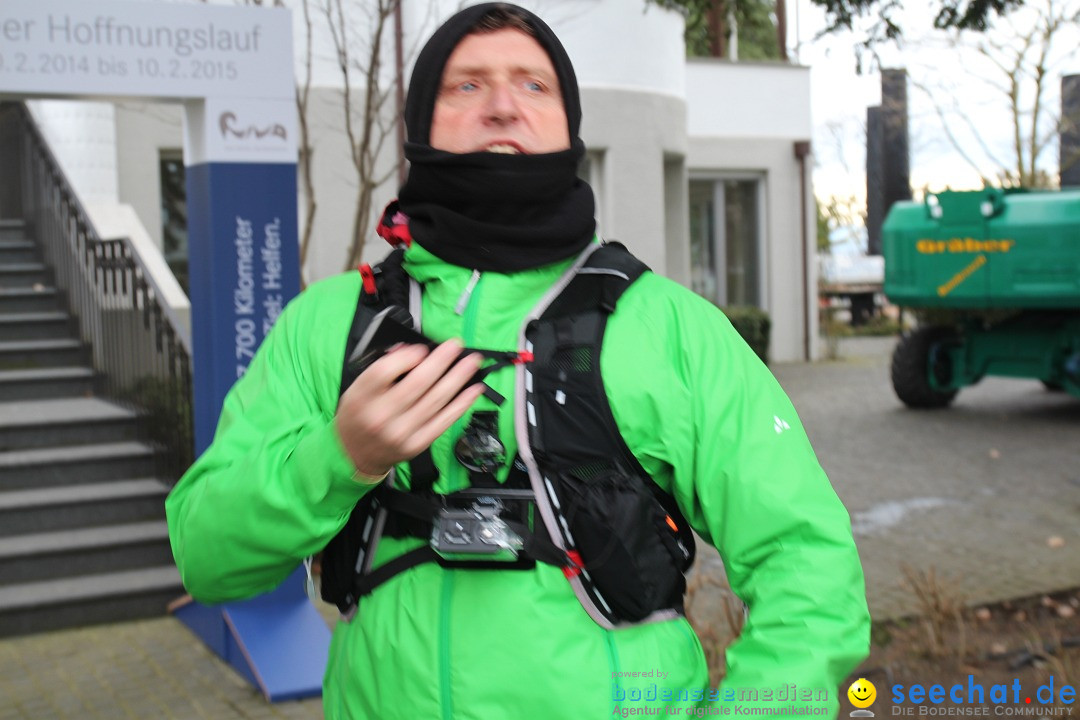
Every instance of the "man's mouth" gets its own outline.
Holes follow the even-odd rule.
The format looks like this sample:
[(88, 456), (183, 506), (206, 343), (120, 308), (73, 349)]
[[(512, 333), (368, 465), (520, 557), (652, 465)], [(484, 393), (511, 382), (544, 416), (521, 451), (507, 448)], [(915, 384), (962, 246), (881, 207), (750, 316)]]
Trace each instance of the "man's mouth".
[(495, 143), (485, 148), (485, 151), (500, 154), (522, 154), (522, 150), (514, 145), (506, 143)]

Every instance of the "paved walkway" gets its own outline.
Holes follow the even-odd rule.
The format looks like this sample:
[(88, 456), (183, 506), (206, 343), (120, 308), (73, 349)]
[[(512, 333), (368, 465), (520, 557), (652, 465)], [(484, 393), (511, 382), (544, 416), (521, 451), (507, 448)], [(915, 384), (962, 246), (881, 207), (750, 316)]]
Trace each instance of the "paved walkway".
[[(902, 565), (924, 572), (933, 569), (950, 590), (974, 603), (1080, 585), (1080, 399), (1045, 392), (1037, 382), (993, 379), (961, 392), (953, 408), (942, 412), (914, 412), (904, 409), (891, 393), (887, 368), (891, 341), (863, 340), (842, 344), (840, 361), (775, 366), (774, 371), (791, 396), (838, 493), (850, 511), (868, 582), (869, 603), (876, 618), (894, 617), (918, 609), (911, 593), (901, 587)], [(319, 699), (270, 705), (175, 620), (164, 618), (0, 641), (0, 720), (179, 719), (322, 718)], [(702, 553), (708, 579), (723, 571), (713, 554)], [(721, 608), (700, 606), (722, 624)], [(323, 606), (324, 616), (333, 618), (332, 608)]]
[(974, 604), (1080, 585), (1080, 400), (1064, 393), (1048, 393), (1038, 381), (992, 378), (961, 391), (949, 410), (910, 411), (892, 393), (887, 370), (892, 341), (872, 339), (843, 346), (844, 361), (780, 366), (773, 368), (797, 407), (821, 461), (849, 512), (867, 577), (870, 609), (878, 620), (917, 611), (913, 594), (902, 586), (904, 565), (924, 574), (932, 570), (948, 591)]
[(315, 720), (323, 718), (321, 699), (272, 704), (211, 652), (177, 620), (164, 618), (51, 633), (0, 641), (0, 720), (225, 720), (283, 718)]

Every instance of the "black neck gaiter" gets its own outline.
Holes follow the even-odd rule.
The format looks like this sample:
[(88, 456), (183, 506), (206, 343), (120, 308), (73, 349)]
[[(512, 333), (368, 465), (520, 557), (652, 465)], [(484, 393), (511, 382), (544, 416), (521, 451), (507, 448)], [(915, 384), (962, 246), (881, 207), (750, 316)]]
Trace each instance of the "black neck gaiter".
[[(414, 240), (433, 254), (456, 265), (484, 271), (511, 272), (550, 264), (576, 255), (592, 240), (595, 230), (593, 193), (590, 187), (576, 175), (585, 147), (577, 136), (580, 123), (580, 103), (574, 70), (560, 42), (543, 22), (530, 12), (502, 3), (486, 3), (459, 12), (438, 29), (416, 60), (405, 108), (405, 121), (410, 134), (404, 153), (410, 164), (409, 176), (399, 193), (400, 209), (409, 219), (409, 229)], [(511, 7), (535, 30), (535, 37), (551, 58), (559, 80), (572, 142), (569, 150), (538, 155), (508, 155), (484, 152), (457, 154), (431, 148), (429, 142), (432, 117), (444, 66), (453, 49), (485, 13), (498, 6)]]

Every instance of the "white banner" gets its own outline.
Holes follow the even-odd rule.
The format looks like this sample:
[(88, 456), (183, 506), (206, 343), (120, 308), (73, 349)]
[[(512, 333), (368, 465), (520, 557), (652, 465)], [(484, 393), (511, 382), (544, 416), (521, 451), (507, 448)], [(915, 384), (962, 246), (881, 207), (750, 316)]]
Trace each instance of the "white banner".
[(165, 99), (198, 98), (213, 96), (286, 99), (294, 96), (291, 13), (283, 8), (236, 7), (114, 0), (0, 0), (0, 93), (70, 96), (130, 96)]
[(254, 163), (297, 163), (297, 113), (294, 99), (280, 100), (257, 100), (210, 97), (204, 102), (190, 101), (185, 114), (185, 128), (184, 161), (187, 166), (208, 162)]

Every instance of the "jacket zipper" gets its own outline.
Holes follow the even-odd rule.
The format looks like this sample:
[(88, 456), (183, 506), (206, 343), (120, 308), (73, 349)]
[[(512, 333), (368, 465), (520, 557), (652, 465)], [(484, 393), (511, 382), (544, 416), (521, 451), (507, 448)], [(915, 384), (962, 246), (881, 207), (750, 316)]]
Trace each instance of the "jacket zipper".
[[(612, 673), (611, 678), (618, 678), (621, 671), (619, 659), (618, 649), (615, 641), (614, 632), (606, 629), (599, 630), (603, 633), (608, 652), (609, 660), (609, 666)], [(618, 713), (619, 702), (613, 699), (613, 713)]]
[[(454, 716), (450, 666), (451, 658), (451, 633), (450, 614), (453, 589), (453, 571), (447, 570), (442, 573), (440, 620), (440, 648), (442, 715), (445, 720), (452, 720)], [(479, 287), (482, 273), (475, 269), (455, 307), (455, 312), (459, 315), (464, 314), (462, 332), (462, 339), (466, 346), (474, 345), (480, 292)], [(466, 483), (462, 477), (466, 470), (458, 463), (449, 463), (453, 469), (449, 474), (454, 478), (447, 489), (464, 487)], [(466, 419), (461, 418), (453, 426), (452, 437), (457, 437)]]
[(481, 277), (481, 272), (478, 270), (473, 270), (472, 274), (463, 292), (459, 298), (455, 306), (455, 313), (460, 316), (466, 309), (471, 299), (472, 294)]

